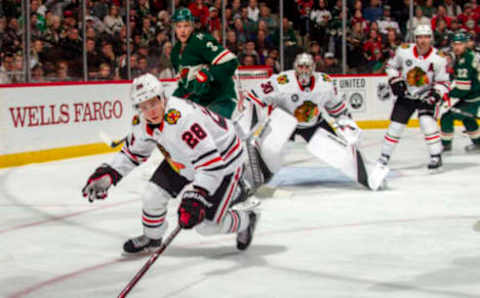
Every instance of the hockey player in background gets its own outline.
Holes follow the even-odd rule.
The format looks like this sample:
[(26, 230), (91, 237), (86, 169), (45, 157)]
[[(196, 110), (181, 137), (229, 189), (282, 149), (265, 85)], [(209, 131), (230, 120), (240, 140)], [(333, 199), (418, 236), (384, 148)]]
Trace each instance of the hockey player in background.
[[(294, 69), (285, 71), (271, 77), (267, 80), (261, 82), (246, 95), (248, 99), (261, 109), (271, 107), (282, 110), (295, 117), (296, 121), (293, 131), (286, 139), (294, 140), (297, 135), (304, 139), (310, 145), (313, 138), (319, 131), (323, 131), (331, 138), (336, 138), (337, 132), (343, 135), (348, 135), (350, 143), (356, 143), (360, 135), (360, 130), (355, 122), (351, 118), (345, 100), (338, 96), (332, 79), (326, 74), (313, 71), (314, 65), (313, 57), (306, 53), (301, 53), (295, 58)], [(367, 187), (372, 186), (367, 182), (368, 176), (361, 157), (359, 153), (354, 159), (360, 165), (359, 174), (355, 174), (353, 178)], [(263, 159), (269, 172), (275, 172), (280, 164), (280, 160), (272, 160), (272, 154), (261, 153), (263, 148), (259, 148), (258, 158)], [(280, 123), (279, 127), (271, 124), (271, 129), (267, 133), (279, 135), (288, 130), (284, 123)], [(334, 126), (338, 128), (336, 131), (322, 114), (324, 110), (335, 120)], [(325, 161), (337, 167), (341, 165), (333, 161), (336, 156), (329, 155)], [(318, 154), (322, 148), (311, 148), (307, 145), (308, 149), (316, 156), (321, 158)], [(262, 171), (267, 178), (271, 176), (263, 164)], [(257, 147), (268, 146), (267, 141), (260, 145), (257, 140)], [(353, 168), (357, 166), (352, 159), (352, 164), (345, 166)], [(379, 181), (372, 189), (377, 189), (383, 181)], [(281, 150), (277, 149), (278, 154), (281, 155)], [(347, 162), (340, 159), (339, 163)], [(384, 176), (379, 179), (383, 180)]]
[[(476, 116), (480, 103), (480, 83), (479, 79), (480, 73), (480, 61), (478, 55), (471, 49), (467, 47), (468, 38), (464, 33), (460, 32), (454, 35), (452, 43), (455, 56), (456, 56), (454, 68), (454, 79), (452, 89), (449, 94), (451, 104), (457, 109), (464, 113)], [(480, 130), (475, 118), (451, 111), (447, 111), (441, 118), (440, 122), (441, 126), (441, 137), (444, 152), (452, 150), (452, 141), (454, 134), (454, 120), (461, 120), (463, 123), (472, 143), (464, 148), (468, 152), (480, 152)]]
[(173, 18), (175, 25), (175, 30), (178, 41), (172, 50), (170, 57), (175, 70), (179, 77), (178, 86), (173, 95), (178, 97), (187, 98), (227, 118), (231, 118), (236, 106), (236, 94), (234, 85), (233, 76), (238, 66), (238, 62), (237, 58), (233, 53), (226, 49), (213, 37), (209, 34), (204, 32), (194, 32), (193, 22), (194, 20), (190, 10), (186, 8), (182, 8), (175, 11)]
[(397, 96), (390, 118), (391, 122), (385, 135), (378, 166), (381, 167), (388, 164), (395, 147), (400, 140), (406, 125), (413, 113), (417, 110), (420, 127), (424, 135), (430, 156), (428, 168), (432, 173), (440, 170), (442, 163), (441, 154), (442, 148), (439, 131), (434, 115), (434, 105), (448, 95), (449, 89), (449, 76), (447, 72), (447, 61), (444, 55), (432, 46), (432, 31), (429, 25), (418, 25), (414, 32), (415, 44), (403, 44), (396, 51), (395, 56), (387, 62), (386, 71), (392, 93)]
[(160, 148), (165, 158), (152, 176), (143, 195), (142, 221), (143, 225), (143, 235), (127, 240), (123, 247), (124, 253), (131, 254), (151, 251), (161, 245), (161, 240), (167, 228), (167, 206), (169, 199), (181, 196), (181, 201), (178, 210), (178, 223), (182, 228), (189, 229), (195, 227), (198, 232), (205, 235), (221, 233), (237, 233), (237, 249), (244, 250), (250, 245), (259, 214), (254, 209), (236, 210), (230, 208), (232, 202), (238, 194), (238, 182), (241, 176), (246, 155), (231, 122), (201, 106), (175, 97), (166, 97), (161, 83), (151, 74), (145, 74), (135, 79), (131, 85), (130, 98), (141, 116), (133, 124), (132, 129), (121, 151), (109, 162), (99, 166), (89, 178), (81, 193), (91, 201), (106, 198), (108, 189), (113, 185), (117, 185), (120, 180), (148, 158), (156, 147)]

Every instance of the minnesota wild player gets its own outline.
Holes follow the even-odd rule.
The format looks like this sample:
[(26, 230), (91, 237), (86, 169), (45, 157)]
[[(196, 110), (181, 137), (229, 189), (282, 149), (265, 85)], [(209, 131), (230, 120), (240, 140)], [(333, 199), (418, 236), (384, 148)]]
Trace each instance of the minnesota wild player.
[(213, 37), (207, 33), (194, 31), (193, 23), (194, 19), (189, 9), (182, 8), (175, 11), (173, 18), (175, 25), (175, 31), (178, 41), (172, 50), (171, 55), (171, 60), (174, 67), (179, 76), (178, 86), (172, 95), (180, 97), (187, 98), (227, 118), (231, 118), (236, 106), (236, 94), (234, 84), (232, 77), (238, 66), (238, 61), (236, 56), (227, 49), (226, 49)]
[[(452, 43), (455, 57), (453, 88), (449, 93), (452, 102), (457, 102), (454, 106), (458, 109), (469, 114), (477, 115), (480, 104), (480, 60), (476, 53), (467, 47), (468, 38), (462, 31), (454, 35)], [(442, 116), (440, 121), (441, 129), (441, 135), (443, 151), (451, 151), (452, 147), (452, 141), (454, 133), (454, 120), (461, 120), (463, 123), (472, 143), (464, 148), (468, 152), (480, 152), (480, 132), (478, 124), (474, 118), (459, 114), (452, 111), (449, 111)]]

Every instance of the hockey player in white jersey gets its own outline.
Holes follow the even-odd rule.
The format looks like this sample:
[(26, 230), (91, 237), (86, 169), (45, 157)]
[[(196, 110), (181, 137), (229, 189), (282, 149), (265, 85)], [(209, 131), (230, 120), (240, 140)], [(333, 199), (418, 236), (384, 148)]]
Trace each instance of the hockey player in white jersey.
[(416, 42), (412, 44), (403, 44), (397, 50), (394, 57), (388, 61), (386, 71), (392, 93), (397, 96), (391, 115), (391, 122), (385, 135), (378, 166), (387, 165), (397, 143), (399, 142), (409, 118), (417, 109), (420, 126), (426, 142), (430, 156), (428, 168), (431, 172), (438, 172), (442, 165), (441, 153), (442, 149), (439, 131), (434, 115), (435, 104), (443, 99), (450, 92), (449, 76), (447, 72), (447, 60), (445, 56), (432, 46), (432, 31), (429, 25), (418, 25), (414, 32)]
[[(247, 93), (247, 98), (261, 108), (274, 107), (274, 111), (280, 109), (295, 117), (297, 121), (296, 126), (290, 137), (292, 141), (297, 134), (310, 144), (306, 147), (316, 156), (336, 167), (341, 168), (341, 165), (334, 161), (335, 157), (331, 156), (327, 157), (318, 155), (323, 148), (316, 148), (312, 144), (312, 138), (319, 137), (321, 132), (330, 139), (334, 138), (337, 143), (342, 143), (344, 149), (339, 148), (351, 155), (352, 151), (344, 141), (336, 137), (337, 133), (343, 136), (345, 135), (350, 142), (354, 144), (359, 140), (360, 130), (349, 114), (346, 102), (338, 94), (331, 78), (326, 74), (313, 71), (314, 64), (312, 56), (306, 53), (300, 53), (294, 61), (294, 69), (282, 72), (264, 81)], [(351, 164), (343, 165), (355, 172), (350, 177), (365, 186), (377, 190), (381, 181), (373, 187), (368, 183), (368, 173), (362, 157), (357, 149), (353, 148), (354, 156), (351, 160)], [(337, 130), (333, 129), (325, 118), (327, 115), (322, 115), (322, 111), (326, 111), (328, 115), (334, 118)], [(268, 167), (273, 172), (279, 168), (272, 170), (271, 162), (267, 162), (271, 154), (258, 154), (265, 160)], [(282, 122), (278, 126), (272, 125), (270, 130), (274, 133), (284, 131)], [(340, 163), (348, 162), (340, 159)]]
[(244, 251), (250, 244), (259, 214), (254, 210), (231, 210), (231, 203), (238, 194), (238, 182), (241, 176), (246, 155), (240, 140), (235, 131), (231, 122), (201, 106), (172, 96), (166, 97), (161, 83), (152, 74), (145, 74), (135, 79), (132, 83), (130, 97), (141, 116), (135, 121), (122, 149), (110, 162), (102, 164), (89, 178), (81, 193), (91, 201), (106, 198), (109, 187), (116, 184), (140, 164), (148, 159), (154, 149), (158, 147), (162, 152), (165, 158), (152, 176), (143, 195), (142, 221), (143, 225), (143, 235), (129, 240), (123, 245), (124, 253), (131, 254), (151, 251), (161, 245), (161, 240), (167, 228), (167, 200), (181, 195), (181, 202), (178, 211), (178, 223), (182, 228), (189, 229), (195, 226), (200, 234), (237, 233), (237, 248)]

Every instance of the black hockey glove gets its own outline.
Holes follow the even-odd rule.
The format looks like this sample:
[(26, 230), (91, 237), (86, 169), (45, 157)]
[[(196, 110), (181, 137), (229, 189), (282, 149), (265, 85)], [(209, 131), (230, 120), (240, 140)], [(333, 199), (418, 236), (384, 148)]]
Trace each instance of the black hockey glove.
[(183, 195), (182, 201), (179, 207), (178, 212), (178, 222), (180, 226), (184, 229), (190, 229), (203, 221), (205, 217), (206, 213), (206, 205), (210, 205), (209, 204), (206, 199), (207, 194), (205, 190), (197, 188), (193, 189), (195, 190), (186, 191)]
[(440, 95), (436, 90), (432, 89), (430, 90), (429, 90), (420, 96), (420, 100), (421, 100), (428, 104), (433, 105), (437, 104), (437, 103), (441, 102), (442, 99)]
[(398, 97), (404, 97), (407, 89), (406, 82), (401, 77), (397, 77), (389, 80), (389, 84), (391, 88), (393, 94), (397, 96)]
[(95, 172), (89, 177), (87, 182), (82, 191), (83, 196), (88, 198), (89, 202), (91, 203), (95, 200), (106, 199), (108, 190), (112, 184), (115, 185), (119, 182), (122, 177), (123, 176), (107, 164), (103, 164), (95, 170)]

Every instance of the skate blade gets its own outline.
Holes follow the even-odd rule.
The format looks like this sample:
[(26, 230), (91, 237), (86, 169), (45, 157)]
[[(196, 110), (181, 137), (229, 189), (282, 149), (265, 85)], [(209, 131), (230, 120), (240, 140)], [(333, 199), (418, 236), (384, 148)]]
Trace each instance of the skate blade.
[(142, 258), (147, 256), (151, 256), (159, 247), (155, 247), (157, 248), (153, 248), (145, 249), (141, 251), (135, 253), (131, 253), (123, 251), (121, 254), (122, 257), (129, 258)]
[(433, 175), (438, 174), (443, 172), (443, 168), (441, 166), (440, 168), (432, 169), (428, 169), (429, 173), (429, 174)]

